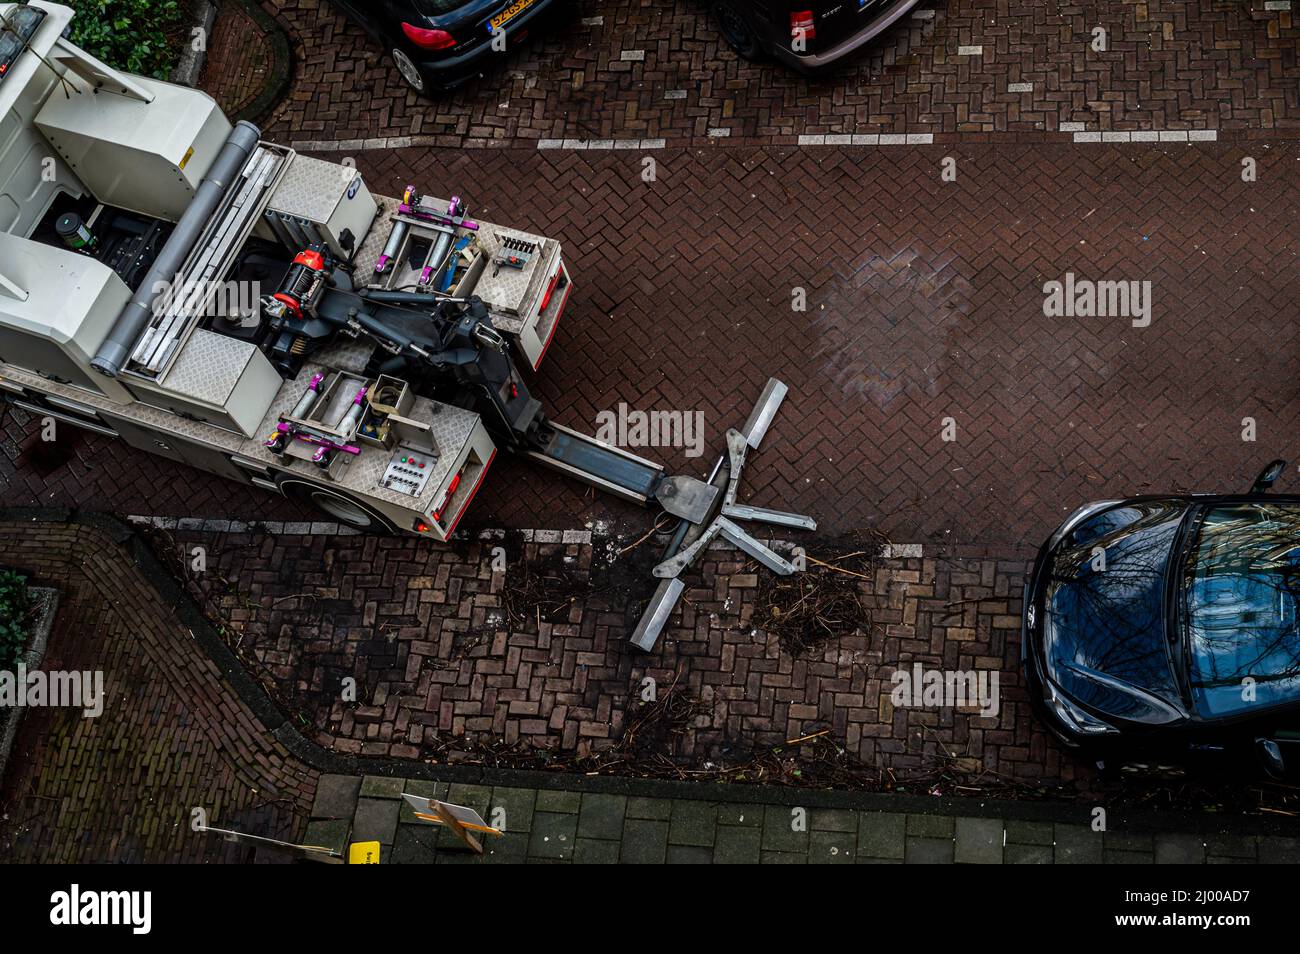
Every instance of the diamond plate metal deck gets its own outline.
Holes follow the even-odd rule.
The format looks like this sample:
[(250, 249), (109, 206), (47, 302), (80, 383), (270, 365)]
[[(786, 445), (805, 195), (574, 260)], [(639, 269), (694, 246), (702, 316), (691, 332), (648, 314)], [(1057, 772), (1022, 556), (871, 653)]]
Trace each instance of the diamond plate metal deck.
[(257, 349), (255, 345), (199, 328), (191, 336), (173, 365), (160, 382), (163, 388), (178, 395), (215, 406), (224, 406), (231, 395)]

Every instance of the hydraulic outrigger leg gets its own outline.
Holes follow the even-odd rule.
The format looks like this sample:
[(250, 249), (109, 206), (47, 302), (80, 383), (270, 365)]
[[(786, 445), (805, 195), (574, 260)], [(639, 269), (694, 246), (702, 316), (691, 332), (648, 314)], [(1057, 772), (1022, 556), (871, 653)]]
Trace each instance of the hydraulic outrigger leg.
[[(736, 503), (740, 476), (749, 451), (758, 447), (770, 426), (788, 390), (785, 384), (770, 377), (743, 430), (730, 429), (727, 434), (728, 450), (715, 465), (706, 484), (713, 492), (708, 511), (699, 517), (683, 517), (664, 552), (664, 560), (653, 569), (653, 575), (661, 580), (630, 639), (633, 646), (647, 652), (651, 651), (686, 587), (679, 577), (709, 546), (716, 537), (722, 537), (779, 575), (789, 575), (796, 570), (792, 564), (747, 533), (729, 518), (755, 521), (780, 526), (812, 530), (816, 528), (815, 520), (806, 516), (744, 505)], [(722, 501), (715, 514), (714, 505), (720, 495)]]

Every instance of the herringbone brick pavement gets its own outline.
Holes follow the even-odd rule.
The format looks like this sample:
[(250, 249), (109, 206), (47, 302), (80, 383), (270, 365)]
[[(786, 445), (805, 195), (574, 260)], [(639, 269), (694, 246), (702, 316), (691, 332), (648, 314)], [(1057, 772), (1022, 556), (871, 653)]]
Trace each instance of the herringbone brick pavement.
[(102, 530), (74, 524), (0, 523), (4, 565), (30, 573), (33, 584), (57, 587), (61, 601), (42, 669), (103, 672), (105, 696), (103, 715), (88, 720), (78, 708), (31, 708), (25, 712), (0, 795), (0, 845), (9, 861), (98, 863), (237, 860), (248, 853), (191, 830), (194, 809), (203, 809), (210, 825), (290, 840), (305, 829), (318, 774), (292, 757), (227, 686), (220, 671), (113, 539)]
[[(746, 470), (743, 494), (753, 502), (811, 513), (829, 536), (873, 526), (899, 541), (1035, 544), (1079, 501), (1134, 493), (1244, 488), (1264, 460), (1292, 455), (1300, 399), (1295, 382), (1297, 147), (1283, 141), (1241, 144), (1086, 146), (1031, 145), (800, 150), (775, 148), (662, 153), (650, 184), (637, 153), (397, 150), (356, 156), (376, 191), (391, 193), (407, 182), (468, 197), (475, 213), (562, 239), (577, 286), (535, 387), (554, 419), (592, 432), (599, 411), (618, 407), (703, 411), (709, 450), (697, 460), (675, 449), (644, 448), (676, 472), (701, 473), (722, 448), (725, 429), (742, 422), (768, 374), (783, 378), (792, 391), (767, 441)], [(293, 519), (284, 502), (88, 438), (77, 456), (45, 477), (16, 456), (31, 428), (11, 421), (0, 474), (7, 502), (61, 503), (129, 512)], [(645, 522), (634, 510), (521, 461), (496, 464), (466, 526), (571, 527), (599, 520)], [(1043, 284), (1069, 273), (1087, 281), (1152, 281), (1153, 321), (1142, 329), (1123, 317), (1045, 318)], [(1258, 182), (1241, 181), (1246, 151), (1258, 163)], [(942, 159), (956, 158), (956, 182), (941, 180)], [(797, 288), (807, 291), (806, 311), (792, 309)], [(1242, 441), (1246, 418), (1254, 420), (1257, 441)]]
[[(704, 0), (582, 0), (579, 18), (550, 34), (532, 37), (481, 80), (429, 102), (407, 91), (381, 46), (322, 0), (264, 0), (264, 7), (284, 25), (296, 50), (297, 71), (293, 90), (272, 122), (273, 132), (295, 140), (343, 140), (412, 135), (433, 136), (440, 145), (470, 145), (550, 138), (666, 138), (675, 144), (710, 141), (709, 130), (724, 129), (732, 143), (820, 133), (1052, 133), (1068, 122), (1094, 129), (1293, 129), (1300, 125), (1300, 28), (1291, 11), (1266, 10), (1265, 0), (1222, 2), (1087, 0), (1067, 5), (1014, 3), (1007, 0), (925, 0), (914, 15), (899, 22), (868, 51), (829, 76), (809, 80), (775, 64), (747, 64), (721, 45)], [(1107, 31), (1105, 52), (1091, 49), (1095, 27)], [(218, 73), (238, 72), (237, 62), (218, 64)], [(982, 48), (979, 56), (958, 53), (969, 45)], [(643, 51), (643, 59), (622, 59), (626, 51)]]
[[(610, 558), (625, 545), (597, 535), (590, 543), (526, 542), (514, 536), (455, 548), (361, 536), (307, 537), (182, 532), (164, 546), (176, 553), (206, 547), (207, 571), (187, 576), (194, 595), (210, 604), (264, 686), (328, 748), (353, 755), (458, 761), (494, 750), (569, 759), (600, 754), (627, 740), (647, 677), (701, 702), (701, 713), (653, 742), (653, 751), (698, 772), (740, 764), (785, 742), (824, 730), (885, 787), (928, 788), (938, 771), (991, 784), (1089, 791), (1096, 778), (1090, 766), (1061, 752), (1032, 714), (1019, 672), (1019, 617), (1026, 560), (1016, 553), (891, 556), (877, 560), (855, 586), (866, 615), (856, 624), (836, 621), (832, 634), (809, 652), (795, 652), (757, 624), (761, 572), (733, 551), (713, 549), (686, 578), (689, 588), (653, 655), (635, 654), (626, 642), (639, 602), (652, 592), (649, 549)], [(976, 707), (894, 707), (892, 673), (914, 666), (998, 674), (998, 709), (982, 716)], [(495, 546), (504, 549), (504, 569), (492, 567)], [(832, 557), (814, 546), (809, 557)]]

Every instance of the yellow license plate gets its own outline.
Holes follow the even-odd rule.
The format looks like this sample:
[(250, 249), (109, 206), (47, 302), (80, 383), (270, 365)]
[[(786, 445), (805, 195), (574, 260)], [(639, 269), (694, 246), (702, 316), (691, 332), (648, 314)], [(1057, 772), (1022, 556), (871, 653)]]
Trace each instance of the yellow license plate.
[(488, 24), (488, 33), (494, 33), (499, 28), (533, 5), (537, 0), (514, 0), (507, 8), (491, 18)]

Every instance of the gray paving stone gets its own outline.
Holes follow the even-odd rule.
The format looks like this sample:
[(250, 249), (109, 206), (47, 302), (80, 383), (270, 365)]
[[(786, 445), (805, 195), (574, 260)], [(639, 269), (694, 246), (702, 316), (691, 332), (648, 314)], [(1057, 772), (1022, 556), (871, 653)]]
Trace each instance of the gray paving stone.
[(1007, 835), (1007, 844), (1051, 846), (1053, 842), (1053, 825), (1049, 822), (1032, 822), (1016, 820), (1005, 820), (1004, 825)]
[(1260, 836), (1259, 843), (1259, 862), (1265, 864), (1295, 864), (1300, 863), (1300, 840), (1273, 836)]
[(393, 845), (400, 805), (391, 799), (367, 799), (363, 798), (359, 800), (353, 824), (352, 841), (378, 841), (386, 845)]
[(456, 847), (439, 847), (433, 863), (440, 865), (471, 865), (483, 863), (484, 856), (474, 852), (461, 843)]
[(1149, 833), (1120, 831), (1107, 831), (1102, 834), (1105, 850), (1131, 851), (1154, 852), (1154, 836)]
[(429, 828), (424, 830), (411, 826), (399, 826), (391, 849), (386, 858), (381, 846), (381, 863), (406, 864), (434, 864), (436, 856), (435, 832)]
[(616, 841), (622, 836), (627, 806), (627, 797), (619, 795), (588, 793), (583, 795), (579, 816), (578, 833), (580, 837), (604, 839)]
[(396, 799), (400, 798), (404, 790), (405, 780), (400, 778), (396, 778), (373, 776), (365, 776), (362, 781), (360, 792), (360, 797), (377, 798), (387, 798)]
[(770, 805), (765, 807), (762, 847), (765, 851), (776, 851), (795, 852), (805, 856), (808, 848), (808, 831), (794, 831), (795, 816), (791, 806)]
[(620, 856), (620, 843), (615, 840), (608, 840), (578, 837), (575, 847), (573, 859), (575, 864), (618, 864)]
[(646, 819), (667, 821), (671, 818), (672, 802), (668, 799), (639, 797), (629, 797), (627, 807), (627, 817), (635, 819)]
[(807, 854), (802, 854), (790, 852), (774, 851), (762, 851), (761, 864), (807, 864)]
[(899, 814), (864, 812), (859, 815), (858, 848), (858, 856), (895, 860), (902, 860), (905, 856), (905, 838), (906, 816)]
[(1027, 844), (1009, 844), (1004, 849), (1003, 863), (1008, 864), (1053, 864), (1053, 848), (1049, 845)]
[(1235, 835), (1214, 833), (1206, 837), (1206, 849), (1209, 854), (1223, 857), (1247, 859), (1254, 862), (1258, 857), (1258, 848), (1257, 837), (1253, 835)]
[(914, 837), (910, 835), (906, 838), (905, 862), (909, 864), (951, 864), (954, 859), (954, 847), (951, 839), (922, 837)]
[(815, 832), (820, 831), (856, 833), (858, 829), (858, 813), (851, 810), (821, 809), (813, 809), (809, 812), (810, 830)]
[(761, 857), (761, 829), (747, 826), (720, 826), (716, 838), (714, 857), (714, 864), (758, 864)]
[(715, 807), (711, 802), (679, 800), (674, 802), (670, 823), (669, 844), (710, 848), (714, 845), (717, 824)]
[(484, 816), (490, 825), (501, 823), (500, 814), (504, 815), (504, 830), (508, 832), (530, 832), (534, 813), (535, 790), (529, 789), (494, 787), (491, 794), (489, 812)]
[(1083, 863), (1094, 864), (1101, 863), (1103, 858), (1103, 839), (1101, 833), (1094, 832), (1087, 825), (1063, 825), (1059, 824), (1054, 826), (1054, 863)]
[(1154, 859), (1156, 864), (1204, 864), (1206, 853), (1203, 841), (1199, 835), (1160, 833), (1154, 838)]
[(529, 842), (528, 853), (529, 859), (556, 860), (572, 860), (574, 852), (577, 828), (577, 816), (573, 814), (537, 811), (533, 816)]
[(1103, 854), (1103, 860), (1105, 864), (1129, 864), (1150, 865), (1154, 863), (1154, 852), (1149, 852), (1137, 850), (1120, 850), (1106, 847)]
[(311, 818), (344, 819), (351, 819), (355, 813), (361, 780), (353, 776), (331, 775), (322, 775), (319, 779), (311, 814)]
[(993, 818), (959, 817), (955, 820), (954, 847), (954, 859), (956, 863), (991, 864), (1001, 863), (1003, 859), (1003, 827), (1001, 819)]
[(542, 812), (578, 814), (583, 794), (575, 791), (543, 790), (537, 792), (535, 811)]
[(808, 862), (816, 864), (851, 864), (855, 862), (856, 848), (856, 832), (834, 831), (811, 831), (809, 837)]
[(952, 838), (955, 828), (954, 819), (950, 816), (938, 815), (908, 814), (907, 819), (907, 835), (929, 838)]
[(764, 806), (756, 804), (742, 804), (724, 803), (717, 806), (717, 818), (719, 826), (742, 826), (758, 828), (762, 828), (764, 813)]
[(303, 840), (304, 844), (323, 847), (345, 854), (349, 839), (349, 833), (351, 826), (351, 819), (321, 819), (309, 821)]
[(668, 841), (669, 823), (665, 821), (631, 818), (625, 820), (621, 856), (622, 863), (643, 864), (661, 864), (665, 862)]
[(483, 836), (482, 841), (484, 849), (483, 862), (491, 864), (522, 864), (527, 858), (530, 836), (528, 831), (508, 831), (501, 836)]
[(669, 843), (666, 859), (668, 864), (710, 864), (714, 861), (712, 848), (689, 845), (673, 844)]

